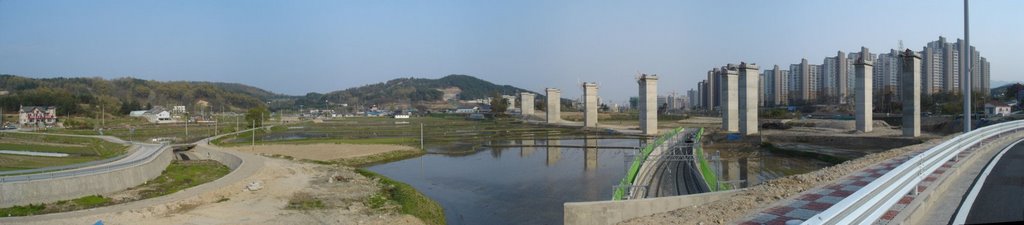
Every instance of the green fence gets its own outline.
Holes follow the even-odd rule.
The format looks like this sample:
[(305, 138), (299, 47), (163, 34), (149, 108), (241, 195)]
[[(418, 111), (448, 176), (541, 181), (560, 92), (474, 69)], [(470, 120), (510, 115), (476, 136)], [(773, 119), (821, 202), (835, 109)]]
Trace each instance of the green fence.
[(664, 142), (673, 137), (684, 129), (680, 127), (672, 130), (672, 131), (659, 137), (652, 143), (645, 146), (640, 150), (639, 155), (636, 156), (630, 166), (625, 177), (621, 180), (619, 185), (614, 190), (612, 200), (622, 200), (624, 196), (626, 189), (633, 185), (634, 182), (641, 166), (647, 159), (649, 155), (654, 149), (657, 146), (664, 144)]
[(728, 187), (718, 184), (718, 179), (716, 173), (712, 170), (707, 161), (706, 154), (703, 152), (701, 139), (703, 134), (704, 128), (700, 128), (697, 133), (694, 142), (694, 155), (697, 157), (699, 169), (706, 183), (711, 191), (720, 191), (720, 189), (728, 189)]

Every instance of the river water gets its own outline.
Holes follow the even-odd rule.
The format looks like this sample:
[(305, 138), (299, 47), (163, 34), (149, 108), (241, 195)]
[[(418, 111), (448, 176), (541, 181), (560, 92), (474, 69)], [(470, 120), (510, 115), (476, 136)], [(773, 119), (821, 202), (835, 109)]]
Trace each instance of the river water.
[[(627, 164), (636, 150), (621, 148), (641, 146), (641, 140), (624, 138), (620, 139), (576, 139), (569, 138), (553, 140), (534, 139), (495, 144), (509, 147), (475, 147), (475, 151), (464, 151), (457, 153), (447, 153), (452, 147), (428, 147), (428, 155), (369, 167), (368, 169), (411, 185), (421, 192), (440, 203), (444, 209), (449, 224), (563, 224), (563, 203), (570, 202), (610, 200), (613, 187), (624, 177)], [(745, 186), (782, 176), (808, 172), (828, 165), (807, 159), (760, 154), (756, 157), (735, 157), (722, 155), (721, 163), (713, 163), (725, 173), (723, 180), (747, 180), (737, 186)], [(528, 145), (537, 146), (550, 145), (562, 147), (519, 147), (515, 145)]]

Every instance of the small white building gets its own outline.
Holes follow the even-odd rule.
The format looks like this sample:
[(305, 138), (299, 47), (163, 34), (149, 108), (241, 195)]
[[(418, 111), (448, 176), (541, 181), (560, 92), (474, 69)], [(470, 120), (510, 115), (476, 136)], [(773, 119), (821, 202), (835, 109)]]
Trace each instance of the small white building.
[(394, 117), (396, 119), (406, 119), (410, 118), (410, 115), (406, 114), (395, 114)]
[(475, 107), (467, 108), (459, 108), (455, 110), (454, 111), (455, 114), (469, 114), (476, 113), (479, 111), (479, 107), (473, 106)]
[(183, 114), (186, 113), (186, 107), (184, 106), (173, 106), (171, 113), (179, 114)]
[[(165, 123), (169, 123), (176, 122), (172, 118), (171, 112), (166, 110), (163, 107), (157, 106), (145, 111), (144, 110), (140, 117), (146, 118), (150, 123), (158, 123), (156, 124)], [(134, 111), (129, 115), (133, 115), (139, 111)]]
[(137, 110), (135, 111), (131, 111), (129, 114), (130, 117), (140, 117), (144, 116), (147, 111), (148, 113), (148, 110)]
[(985, 104), (985, 114), (991, 116), (1006, 116), (1010, 114), (1011, 112), (1011, 107), (1008, 105), (1004, 103), (996, 101), (992, 101), (990, 102)]

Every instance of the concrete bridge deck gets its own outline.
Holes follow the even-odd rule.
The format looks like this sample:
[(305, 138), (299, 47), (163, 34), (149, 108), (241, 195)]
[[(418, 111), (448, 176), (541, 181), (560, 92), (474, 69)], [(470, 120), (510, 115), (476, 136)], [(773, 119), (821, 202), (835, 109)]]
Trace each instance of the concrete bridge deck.
[[(653, 173), (650, 180), (647, 181), (648, 190), (643, 198), (650, 198), (693, 194), (709, 192), (708, 187), (696, 165), (692, 159), (687, 160), (671, 156), (676, 156), (693, 155), (693, 146), (683, 141), (678, 141), (668, 148), (661, 156), (656, 159), (647, 161), (647, 163), (653, 163)], [(683, 140), (692, 135), (695, 129), (687, 129), (679, 134)]]

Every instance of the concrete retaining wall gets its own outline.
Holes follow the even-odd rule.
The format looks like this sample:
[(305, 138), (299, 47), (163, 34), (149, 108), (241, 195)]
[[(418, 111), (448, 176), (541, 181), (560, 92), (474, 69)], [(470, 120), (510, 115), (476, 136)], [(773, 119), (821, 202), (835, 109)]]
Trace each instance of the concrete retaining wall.
[(731, 191), (715, 192), (689, 195), (631, 200), (615, 201), (576, 202), (564, 204), (564, 224), (573, 225), (614, 224), (634, 218), (651, 215), (658, 213), (666, 212), (685, 207), (697, 206), (719, 200), (731, 197), (741, 190), (733, 190)]
[(163, 148), (156, 156), (145, 162), (135, 166), (123, 168), (104, 173), (96, 173), (65, 177), (39, 180), (0, 183), (0, 207), (6, 207), (31, 204), (47, 203), (78, 198), (91, 195), (104, 195), (120, 191), (140, 185), (160, 175), (172, 161), (174, 157), (170, 148)]
[(243, 162), (243, 159), (235, 155), (227, 153), (223, 151), (213, 150), (209, 146), (205, 145), (200, 145), (191, 150), (192, 151), (192, 155), (196, 157), (195, 159), (212, 160), (219, 162), (224, 165), (228, 167), (233, 171), (237, 169)]

